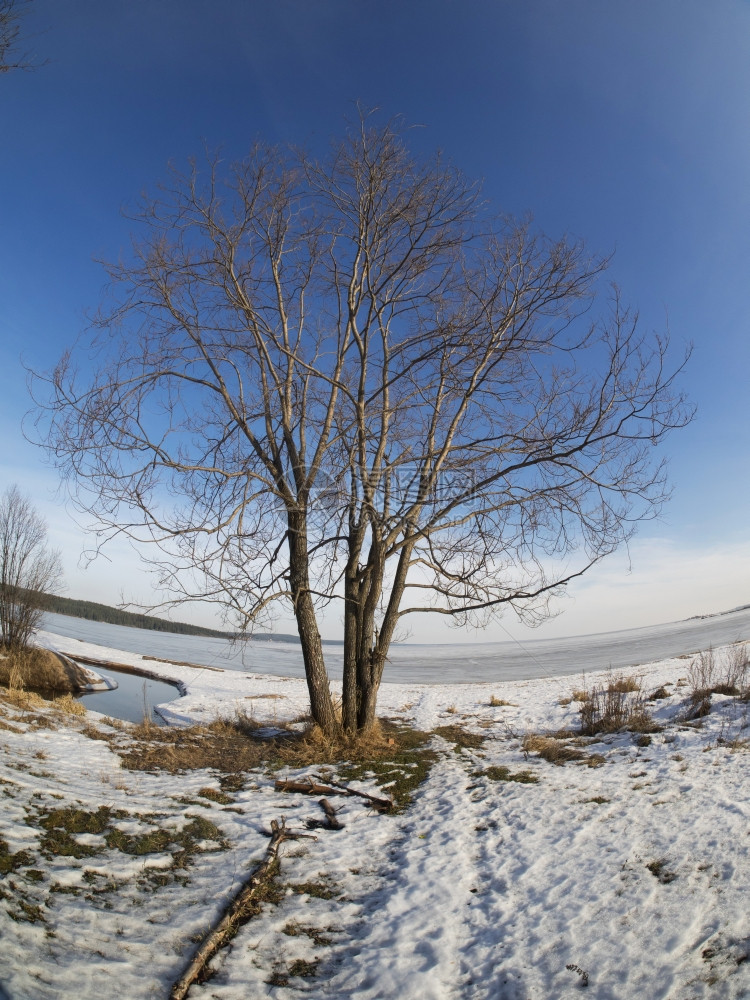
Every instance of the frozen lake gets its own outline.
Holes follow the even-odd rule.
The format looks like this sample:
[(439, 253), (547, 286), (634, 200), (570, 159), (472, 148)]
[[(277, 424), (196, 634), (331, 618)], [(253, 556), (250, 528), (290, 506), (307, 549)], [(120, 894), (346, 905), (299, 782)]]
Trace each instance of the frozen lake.
[[(393, 645), (384, 677), (384, 682), (453, 683), (512, 680), (576, 674), (610, 668), (622, 669), (665, 658), (689, 654), (713, 646), (750, 639), (750, 606), (722, 614), (636, 629), (567, 638), (483, 643), (469, 642), (433, 645), (412, 643)], [(54, 634), (153, 657), (236, 670), (293, 677), (304, 677), (301, 651), (295, 642), (250, 640), (236, 646), (224, 640), (180, 635), (105, 624), (54, 614), (45, 614), (42, 628)], [(341, 676), (341, 643), (324, 643), (330, 677), (337, 679)]]

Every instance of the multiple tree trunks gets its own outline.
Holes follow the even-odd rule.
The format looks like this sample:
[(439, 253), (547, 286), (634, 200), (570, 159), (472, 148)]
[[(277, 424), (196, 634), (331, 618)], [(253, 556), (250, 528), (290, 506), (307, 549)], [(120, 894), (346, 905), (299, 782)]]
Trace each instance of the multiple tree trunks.
[[(477, 186), (441, 156), (417, 157), (407, 147), (408, 125), (364, 110), (322, 161), (304, 150), (258, 143), (234, 165), (217, 154), (183, 172), (174, 167), (156, 195), (140, 202), (132, 251), (108, 267), (110, 296), (98, 312), (90, 337), (33, 382), (41, 409), (38, 438), (62, 470), (78, 508), (97, 519), (98, 545), (124, 537), (156, 546), (150, 558), (169, 603), (220, 600), (241, 630), (282, 608), (295, 614), (314, 722), (329, 736), (367, 734), (374, 725), (378, 690), (391, 643), (407, 616), (440, 614), (459, 625), (482, 625), (505, 608), (534, 623), (548, 616), (550, 598), (630, 538), (637, 521), (655, 516), (668, 497), (664, 463), (653, 459), (653, 446), (691, 419), (692, 410), (675, 383), (687, 359), (671, 361), (667, 338), (644, 333), (615, 288), (606, 304), (595, 305), (609, 259), (588, 253), (581, 241), (548, 238), (525, 221), (493, 214)], [(319, 610), (344, 599), (344, 653), (341, 720), (334, 706), (319, 627)]]

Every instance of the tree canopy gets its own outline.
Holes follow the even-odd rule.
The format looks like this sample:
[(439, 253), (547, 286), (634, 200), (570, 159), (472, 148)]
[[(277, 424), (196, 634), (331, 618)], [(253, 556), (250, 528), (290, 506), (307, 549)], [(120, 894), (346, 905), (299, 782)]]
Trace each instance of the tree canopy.
[(24, 649), (39, 626), (43, 609), (46, 605), (46, 592), (53, 592), (61, 580), (62, 570), (59, 553), (48, 548), (46, 523), (14, 483), (0, 497), (0, 645), (11, 650)]
[[(390, 645), (409, 616), (428, 613), (479, 624), (508, 607), (533, 622), (547, 615), (550, 597), (629, 538), (639, 520), (657, 513), (668, 494), (664, 464), (652, 447), (691, 417), (675, 382), (685, 358), (670, 367), (667, 338), (644, 334), (616, 289), (601, 290), (608, 259), (590, 255), (579, 240), (547, 238), (530, 222), (491, 214), (476, 185), (442, 157), (420, 158), (408, 151), (403, 123), (364, 113), (323, 158), (258, 142), (243, 161), (227, 165), (218, 155), (171, 172), (167, 182), (140, 206), (131, 252), (108, 267), (112, 290), (91, 331), (36, 388), (47, 416), (43, 435), (82, 509), (95, 514), (102, 539), (123, 534), (137, 540), (173, 600), (219, 600), (236, 627), (265, 623), (281, 604), (291, 608), (297, 621), (314, 718), (327, 732), (368, 730)], [(334, 712), (319, 630), (321, 610), (344, 621), (343, 719)]]

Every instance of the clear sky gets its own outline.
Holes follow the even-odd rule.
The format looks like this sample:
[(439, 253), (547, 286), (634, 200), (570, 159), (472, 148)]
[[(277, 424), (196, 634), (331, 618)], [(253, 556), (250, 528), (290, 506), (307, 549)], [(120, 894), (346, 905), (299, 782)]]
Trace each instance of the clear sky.
[[(122, 598), (149, 601), (150, 585), (131, 552), (117, 549), (85, 570), (78, 563), (87, 538), (71, 518), (41, 451), (24, 441), (20, 421), (30, 405), (22, 363), (48, 369), (74, 340), (100, 299), (105, 276), (95, 257), (115, 258), (131, 228), (120, 211), (161, 178), (170, 159), (181, 165), (206, 144), (240, 157), (255, 136), (322, 147), (359, 101), (424, 126), (410, 135), (413, 149), (441, 149), (471, 177), (482, 178), (487, 199), (510, 214), (530, 211), (548, 234), (572, 233), (598, 252), (616, 251), (610, 273), (649, 330), (669, 329), (676, 343), (694, 341), (696, 351), (683, 383), (699, 410), (694, 423), (668, 441), (674, 497), (659, 521), (644, 524), (629, 554), (614, 557), (571, 588), (561, 616), (531, 636), (625, 628), (720, 610), (750, 602), (750, 533), (747, 516), (750, 475), (750, 1), (739, 0), (530, 0), (180, 0), (34, 0), (24, 20), (25, 43), (44, 64), (34, 72), (0, 74), (0, 488), (17, 481), (48, 518), (51, 541), (63, 551), (68, 595), (115, 603)], [(474, 640), (529, 635), (511, 616)], [(420, 622), (414, 638), (459, 638), (439, 622)], [(207, 623), (205, 611), (183, 612), (178, 616)]]

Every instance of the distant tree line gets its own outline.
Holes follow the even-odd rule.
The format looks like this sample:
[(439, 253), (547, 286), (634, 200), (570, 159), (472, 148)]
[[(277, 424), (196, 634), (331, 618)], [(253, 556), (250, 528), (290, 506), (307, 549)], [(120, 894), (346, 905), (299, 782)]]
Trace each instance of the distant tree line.
[(43, 595), (43, 609), (50, 612), (95, 621), (163, 632), (219, 638), (234, 638), (232, 633), (207, 628), (182, 622), (176, 622), (139, 613), (128, 612), (117, 608), (93, 602), (53, 595)]
[[(128, 612), (114, 607), (88, 601), (47, 594), (35, 594), (35, 605), (44, 611), (100, 622), (162, 632), (226, 639), (242, 638), (236, 633), (207, 628), (183, 622), (176, 622), (139, 613)], [(256, 633), (251, 634), (255, 641), (277, 641), (297, 644), (299, 640), (296, 635), (284, 633)], [(341, 644), (334, 640), (324, 640), (330, 644)]]

